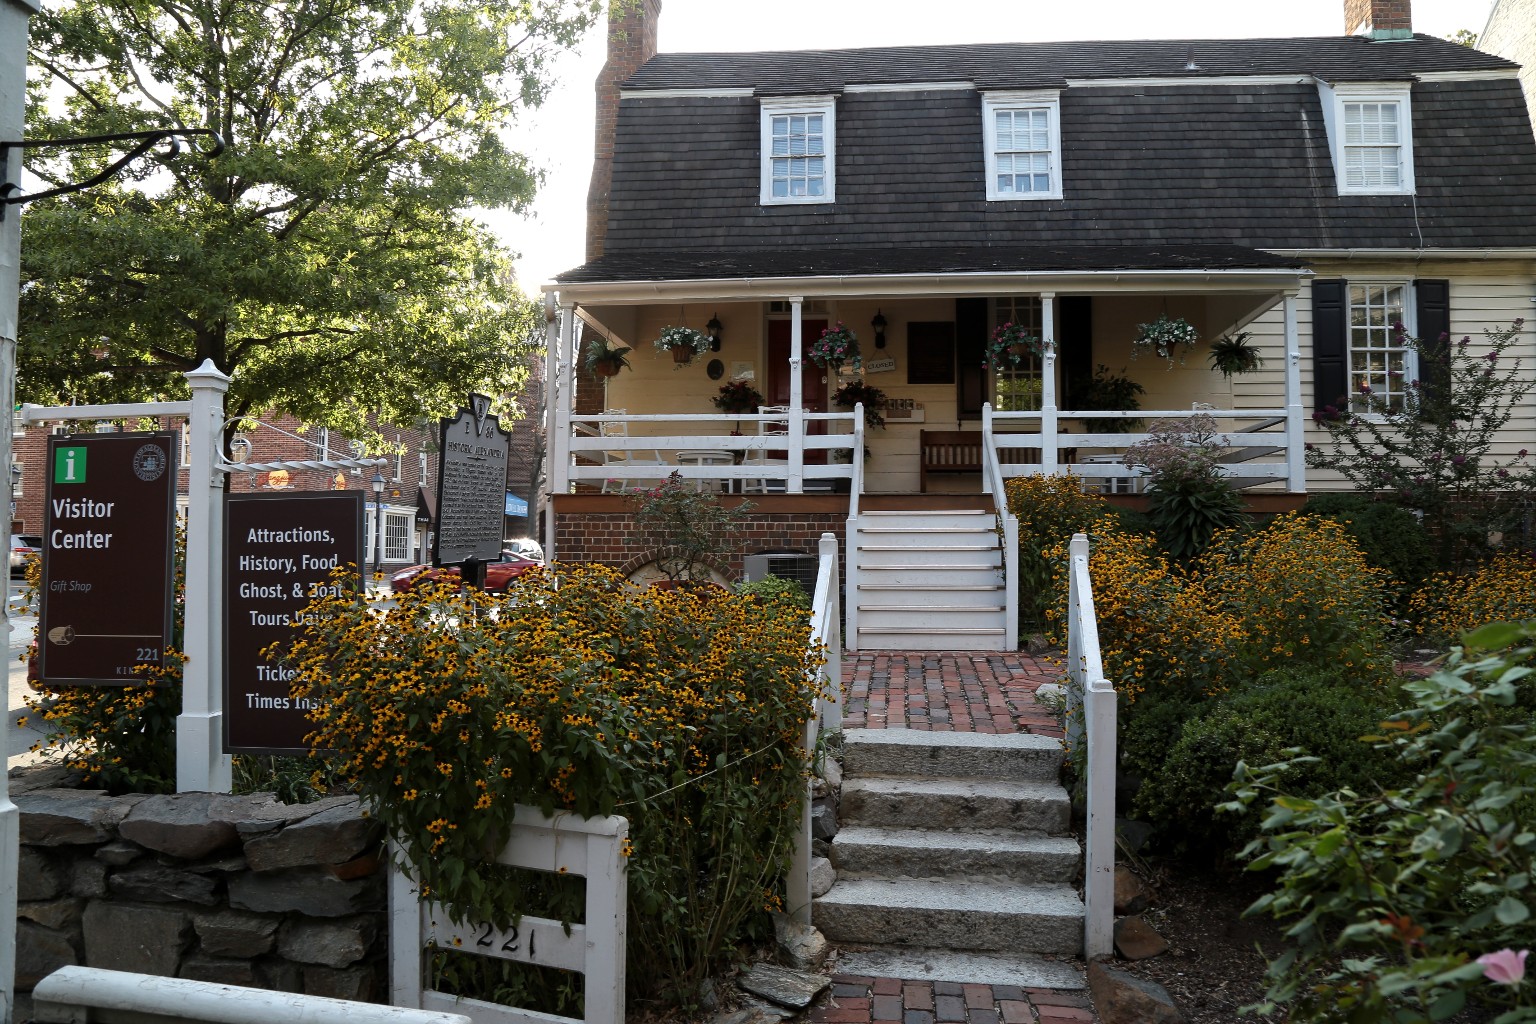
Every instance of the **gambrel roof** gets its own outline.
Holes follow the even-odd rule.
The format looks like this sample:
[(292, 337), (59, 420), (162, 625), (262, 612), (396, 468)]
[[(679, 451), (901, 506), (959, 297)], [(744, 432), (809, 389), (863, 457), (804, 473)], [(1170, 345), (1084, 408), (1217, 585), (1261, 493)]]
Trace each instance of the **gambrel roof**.
[(966, 81), (984, 89), (1059, 87), (1070, 80), (1155, 77), (1304, 75), (1331, 81), (1367, 81), (1403, 79), (1429, 73), (1515, 68), (1509, 61), (1424, 34), (1407, 41), (1376, 42), (1360, 36), (1301, 38), (1012, 43), (740, 53), (662, 53), (650, 60), (624, 87), (630, 90), (751, 88), (761, 93), (839, 91), (849, 85)]
[[(688, 266), (708, 264), (734, 277), (771, 276), (794, 265), (809, 273), (851, 272), (882, 261), (895, 273), (1012, 260), (1027, 270), (1046, 258), (1079, 267), (1112, 251), (1200, 261), (1215, 247), (1286, 250), (1536, 248), (1536, 149), (1514, 63), (1441, 40), (1420, 36), (1384, 43), (1358, 38), (1003, 44), (741, 54), (660, 54), (626, 82), (619, 107), (604, 257), (559, 277), (566, 282), (698, 277)], [(1415, 189), (1410, 195), (1339, 195), (1319, 83), (1410, 83)], [(987, 200), (981, 97), (990, 90), (1059, 89), (1061, 199)], [(760, 195), (760, 117), (762, 98), (786, 95), (835, 95), (836, 202), (806, 205), (764, 205)]]

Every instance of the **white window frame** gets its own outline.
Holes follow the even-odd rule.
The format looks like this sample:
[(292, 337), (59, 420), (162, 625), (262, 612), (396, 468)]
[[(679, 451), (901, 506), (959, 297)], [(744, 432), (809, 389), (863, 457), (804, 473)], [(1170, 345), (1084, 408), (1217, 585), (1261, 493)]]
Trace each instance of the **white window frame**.
[[(1355, 195), (1410, 195), (1416, 192), (1413, 147), (1413, 125), (1410, 82), (1331, 84), (1319, 82), (1319, 90), (1331, 155), (1336, 174), (1337, 191), (1340, 196)], [(1351, 185), (1347, 179), (1347, 149), (1345, 139), (1346, 105), (1363, 103), (1395, 104), (1398, 108), (1399, 138), (1399, 184), (1395, 187), (1375, 185)]]
[[(836, 98), (829, 95), (807, 96), (762, 98), (760, 115), (760, 201), (762, 205), (817, 205), (834, 203), (836, 190)], [(772, 147), (774, 118), (788, 115), (822, 116), (824, 147), (824, 194), (817, 196), (797, 196), (775, 197), (773, 193)]]
[[(988, 201), (1020, 201), (1059, 200), (1063, 198), (1063, 185), (1061, 173), (1060, 93), (1054, 90), (1031, 90), (982, 93), (982, 121), (984, 148), (986, 196)], [(996, 126), (996, 114), (1006, 111), (1029, 111), (1044, 110), (1048, 118), (1050, 187), (1047, 191), (1023, 193), (1001, 190), (998, 186), (998, 142)]]
[[(1354, 313), (1357, 306), (1354, 293), (1356, 288), (1401, 288), (1403, 297), (1401, 322), (1408, 336), (1417, 338), (1416, 311), (1416, 294), (1413, 280), (1399, 277), (1365, 277), (1346, 279), (1345, 284), (1346, 367), (1351, 408), (1357, 413), (1364, 412), (1369, 403), (1361, 401), (1360, 380), (1354, 364), (1356, 351)], [(1420, 379), (1417, 353), (1410, 345), (1371, 346), (1372, 351), (1401, 351), (1403, 355), (1402, 379), (1397, 392), (1406, 398), (1411, 382)], [(1373, 393), (1378, 398), (1387, 397), (1390, 401), (1390, 394), (1383, 396), (1373, 388)], [(1390, 322), (1386, 327), (1389, 338), (1391, 330)], [(1371, 413), (1372, 419), (1380, 415)]]
[(414, 517), (412, 513), (396, 511), (386, 507), (383, 516), (383, 562), (409, 562), (412, 556), (412, 542), (414, 538)]

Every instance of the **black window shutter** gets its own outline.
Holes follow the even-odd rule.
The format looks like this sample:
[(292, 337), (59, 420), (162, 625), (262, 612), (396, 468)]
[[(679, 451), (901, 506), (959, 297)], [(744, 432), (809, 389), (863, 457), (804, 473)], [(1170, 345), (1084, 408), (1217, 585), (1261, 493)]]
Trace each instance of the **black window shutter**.
[(1092, 296), (1065, 296), (1058, 299), (1059, 318), (1056, 333), (1060, 384), (1057, 401), (1058, 407), (1073, 409), (1069, 397), (1088, 385), (1093, 376), (1094, 364), (1092, 348)]
[(1421, 410), (1430, 415), (1448, 400), (1451, 377), (1450, 353), (1449, 281), (1445, 280), (1424, 279), (1414, 282), (1416, 317), (1420, 356), (1419, 376), (1422, 391)]
[(1339, 409), (1347, 408), (1348, 402), (1347, 286), (1343, 279), (1314, 280), (1312, 287), (1312, 315), (1314, 374), (1314, 410), (1320, 411), (1329, 406)]
[(956, 332), (957, 386), (958, 416), (980, 417), (986, 396), (984, 362), (988, 328), (988, 300), (984, 298), (957, 298), (955, 312)]

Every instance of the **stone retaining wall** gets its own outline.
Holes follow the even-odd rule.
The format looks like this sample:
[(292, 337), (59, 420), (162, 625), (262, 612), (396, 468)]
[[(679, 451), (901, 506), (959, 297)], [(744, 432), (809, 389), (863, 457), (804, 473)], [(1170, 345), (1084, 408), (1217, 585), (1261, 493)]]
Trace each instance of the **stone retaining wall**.
[(71, 964), (376, 1002), (387, 1001), (385, 876), (380, 826), (363, 815), (357, 797), (335, 797), (304, 805), (283, 805), (267, 794), (240, 797), (209, 794), (108, 796), (105, 792), (65, 788), (56, 769), (12, 779), (12, 797), (21, 812), (16, 990), (24, 994), (53, 969)]

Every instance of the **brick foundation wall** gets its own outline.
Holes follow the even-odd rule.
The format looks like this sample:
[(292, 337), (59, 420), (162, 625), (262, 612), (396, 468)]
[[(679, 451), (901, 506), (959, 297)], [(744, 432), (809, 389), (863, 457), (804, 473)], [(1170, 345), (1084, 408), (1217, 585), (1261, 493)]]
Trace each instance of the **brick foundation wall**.
[[(737, 553), (727, 564), (716, 567), (735, 580), (742, 576), (744, 555), (792, 552), (816, 555), (821, 534), (831, 532), (838, 538), (840, 573), (846, 574), (846, 539), (844, 535), (848, 503), (846, 496), (767, 496), (752, 499), (754, 507), (737, 545)], [(562, 561), (590, 561), (612, 566), (629, 575), (656, 559), (657, 550), (630, 543), (637, 530), (628, 498), (610, 495), (558, 495), (553, 499), (556, 522), (556, 558)], [(724, 498), (723, 503), (729, 506), (740, 502), (739, 498)]]

